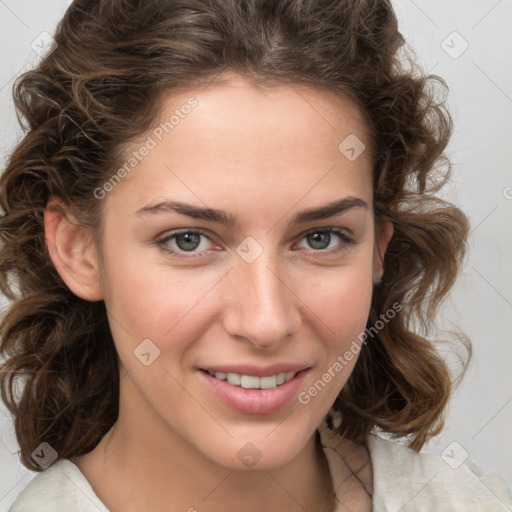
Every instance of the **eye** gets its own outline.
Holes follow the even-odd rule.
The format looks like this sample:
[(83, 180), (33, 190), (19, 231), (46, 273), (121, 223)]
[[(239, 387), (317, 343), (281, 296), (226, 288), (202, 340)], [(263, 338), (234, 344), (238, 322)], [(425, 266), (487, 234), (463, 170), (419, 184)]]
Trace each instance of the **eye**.
[(311, 248), (315, 251), (329, 254), (339, 252), (356, 243), (356, 240), (345, 232), (336, 228), (326, 228), (324, 229), (318, 229), (308, 232), (303, 238), (309, 246)]
[[(157, 241), (157, 245), (159, 246), (165, 251), (174, 255), (186, 257), (195, 257), (208, 249), (209, 244), (213, 244), (211, 239), (201, 231), (188, 229), (169, 233)], [(191, 253), (187, 256), (186, 253)]]
[[(209, 236), (200, 230), (182, 229), (183, 230), (169, 232), (155, 242), (163, 251), (174, 256), (186, 258), (196, 258), (204, 255), (214, 243)], [(345, 232), (337, 228), (324, 228), (310, 231), (304, 235), (302, 239), (306, 242), (313, 253), (318, 253), (318, 255), (326, 255), (336, 253), (347, 249), (348, 246), (356, 244), (356, 240)]]

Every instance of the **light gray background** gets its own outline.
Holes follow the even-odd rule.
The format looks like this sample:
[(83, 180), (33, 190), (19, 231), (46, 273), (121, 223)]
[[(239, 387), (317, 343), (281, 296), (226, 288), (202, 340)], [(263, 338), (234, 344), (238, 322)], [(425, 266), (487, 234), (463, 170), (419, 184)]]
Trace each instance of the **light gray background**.
[[(512, 114), (512, 0), (394, 0), (401, 31), (414, 49), (423, 68), (444, 77), (450, 88), (449, 104), (456, 123), (456, 129), (449, 148), (449, 155), (454, 165), (453, 185), (444, 193), (469, 215), (472, 225), (470, 253), (464, 270), (440, 318), (445, 329), (458, 326), (471, 337), (474, 348), (474, 361), (451, 404), (444, 432), (426, 446), (426, 451), (449, 454), (463, 458), (467, 452), (467, 462), (484, 473), (496, 472), (512, 485), (512, 346), (510, 333), (512, 329), (512, 229)], [(2, 164), (20, 136), (10, 96), (13, 78), (37, 63), (38, 57), (30, 45), (44, 31), (51, 33), (70, 2), (66, 0), (0, 0), (0, 156)], [(4, 408), (0, 404), (0, 512), (6, 510), (35, 474), (20, 464), (12, 422)]]

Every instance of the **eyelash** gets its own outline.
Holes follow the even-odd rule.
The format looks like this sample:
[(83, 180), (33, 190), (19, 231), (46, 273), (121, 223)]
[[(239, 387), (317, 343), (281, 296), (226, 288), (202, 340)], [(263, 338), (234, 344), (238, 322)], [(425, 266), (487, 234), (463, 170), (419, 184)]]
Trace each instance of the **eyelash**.
[[(301, 241), (311, 235), (317, 233), (323, 233), (337, 236), (342, 242), (340, 246), (334, 249), (327, 250), (319, 249), (309, 249), (313, 253), (313, 257), (320, 257), (324, 255), (329, 255), (338, 253), (357, 243), (356, 239), (349, 235), (345, 232), (337, 228), (328, 228), (314, 229), (309, 231), (302, 236)], [(184, 229), (165, 236), (159, 239), (155, 243), (162, 250), (169, 254), (186, 259), (192, 259), (203, 256), (202, 252), (197, 253), (184, 251), (178, 251), (169, 248), (168, 242), (177, 238), (178, 236), (190, 233), (195, 234), (200, 234), (212, 242), (207, 233), (200, 229)]]

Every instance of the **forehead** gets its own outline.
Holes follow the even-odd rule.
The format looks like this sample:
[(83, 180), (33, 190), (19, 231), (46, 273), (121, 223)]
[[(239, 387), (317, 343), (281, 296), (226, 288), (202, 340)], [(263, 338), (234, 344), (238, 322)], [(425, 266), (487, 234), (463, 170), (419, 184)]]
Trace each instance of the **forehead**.
[[(371, 160), (368, 149), (370, 144), (367, 126), (360, 111), (350, 99), (323, 88), (292, 84), (261, 88), (237, 76), (214, 83), (208, 87), (174, 90), (161, 98), (159, 120), (139, 140), (132, 142), (125, 152), (125, 162), (143, 146), (151, 146), (143, 158), (137, 159), (126, 181), (135, 195), (133, 207), (140, 208), (148, 202), (173, 193), (185, 194), (196, 201), (202, 197), (221, 202), (226, 201), (226, 194), (245, 194), (248, 199), (254, 194), (276, 195), (275, 200), (280, 201), (285, 191), (289, 200), (296, 199), (307, 192), (312, 200), (316, 194), (323, 195), (328, 188), (339, 188), (333, 195), (333, 200), (339, 198), (340, 187), (346, 189), (346, 195), (371, 195)], [(358, 154), (346, 153), (347, 146), (352, 146)], [(111, 196), (119, 196), (124, 185), (114, 192)]]
[[(194, 89), (177, 89), (163, 96), (160, 102), (160, 124), (169, 140), (179, 138), (178, 124), (189, 124), (191, 129), (203, 131), (210, 130), (207, 140), (215, 138), (218, 144), (224, 133), (232, 135), (235, 130), (237, 145), (246, 144), (245, 149), (251, 146), (255, 148), (263, 141), (273, 140), (272, 148), (281, 143), (295, 143), (307, 140), (307, 148), (314, 145), (333, 146), (337, 149), (339, 141), (352, 134), (357, 135), (369, 149), (370, 132), (361, 111), (348, 96), (325, 87), (302, 84), (282, 84), (269, 87), (258, 86), (238, 75), (225, 73), (223, 77), (216, 80), (208, 86)], [(172, 130), (165, 130), (165, 123), (172, 120)], [(192, 110), (188, 106), (193, 98), (195, 105)], [(233, 140), (225, 139), (226, 144), (230, 144)], [(296, 143), (295, 151), (301, 151)], [(186, 123), (182, 123), (186, 118), (191, 119)]]

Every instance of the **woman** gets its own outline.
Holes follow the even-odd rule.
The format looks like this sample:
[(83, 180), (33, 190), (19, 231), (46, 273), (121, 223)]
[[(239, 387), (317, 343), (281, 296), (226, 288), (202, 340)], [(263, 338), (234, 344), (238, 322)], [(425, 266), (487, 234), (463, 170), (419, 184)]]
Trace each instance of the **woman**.
[[(462, 211), (435, 196), (450, 174), (443, 152), (451, 133), (451, 119), (430, 85), (444, 82), (404, 68), (397, 55), (403, 42), (389, 1), (247, 1), (77, 0), (70, 6), (55, 35), (56, 46), (37, 68), (19, 79), (14, 100), (29, 129), (1, 176), (2, 290), (13, 302), (1, 325), (2, 397), (14, 417), (21, 459), (26, 467), (40, 472), (12, 505), (12, 512), (39, 510), (207, 511), (244, 509), (251, 511), (509, 510), (512, 500), (501, 480), (480, 479), (463, 464), (455, 469), (439, 457), (418, 453), (426, 441), (440, 431), (454, 380), (426, 334), (441, 301), (452, 286), (463, 258), (469, 225)], [(27, 376), (20, 400), (14, 398), (15, 375)], [(406, 439), (407, 447), (379, 436), (379, 432)]]

